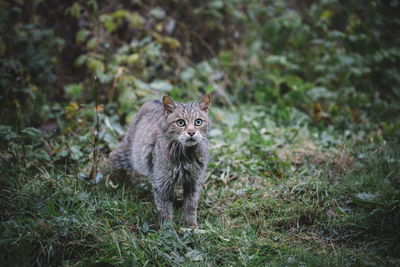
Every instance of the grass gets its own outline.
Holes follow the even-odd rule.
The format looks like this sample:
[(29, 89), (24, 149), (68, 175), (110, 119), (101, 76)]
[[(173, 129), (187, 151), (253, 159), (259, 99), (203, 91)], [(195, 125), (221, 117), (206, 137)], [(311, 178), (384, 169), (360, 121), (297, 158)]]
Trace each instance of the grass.
[(199, 230), (190, 230), (183, 225), (181, 188), (177, 190), (174, 221), (159, 228), (149, 182), (132, 177), (108, 172), (105, 159), (107, 147), (116, 144), (118, 135), (102, 126), (100, 169), (104, 178), (93, 184), (88, 179), (92, 162), (91, 129), (72, 128), (73, 132), (45, 138), (33, 128), (19, 134), (4, 126), (1, 130), (2, 145), (1, 176), (1, 222), (0, 261), (12, 266), (37, 265), (62, 265), (95, 266), (103, 265), (166, 266), (198, 265), (225, 266), (248, 266), (271, 265), (299, 266), (400, 265), (399, 225), (400, 219), (400, 148), (398, 140), (387, 142), (381, 137), (371, 141), (367, 138), (357, 141), (345, 139), (338, 131), (328, 128), (322, 131), (307, 121), (299, 121), (296, 113), (285, 123), (280, 122), (263, 107), (243, 107), (244, 112), (213, 108), (214, 129), (211, 133), (212, 156), (202, 194), (198, 216)]

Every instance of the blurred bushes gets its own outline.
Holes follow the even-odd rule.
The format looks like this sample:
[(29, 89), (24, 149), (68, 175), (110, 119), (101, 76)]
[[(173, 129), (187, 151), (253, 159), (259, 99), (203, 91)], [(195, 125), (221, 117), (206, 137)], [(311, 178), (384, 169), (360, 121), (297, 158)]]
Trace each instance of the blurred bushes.
[(44, 0), (40, 1), (1, 1), (0, 27), (1, 83), (2, 118), (7, 124), (36, 125), (51, 118), (50, 113), (59, 109), (52, 104), (54, 100), (61, 103), (94, 103), (94, 88), (98, 90), (100, 102), (106, 104), (106, 111), (129, 119), (135, 109), (146, 100), (167, 93), (178, 99), (192, 99), (202, 92), (213, 93), (217, 103), (225, 105), (230, 103), (247, 102), (271, 106), (278, 116), (284, 118), (289, 109), (293, 108), (308, 115), (311, 121), (321, 125), (332, 124), (343, 129), (382, 129), (386, 133), (399, 133), (399, 124), (394, 119), (400, 111), (399, 38), (399, 22), (396, 18), (400, 5), (399, 1), (368, 1), (361, 5), (356, 1), (256, 1), (252, 0), (206, 1), (122, 1), (118, 2), (72, 1), (60, 4), (56, 1)]
[(16, 125), (35, 122), (41, 122), (35, 119), (44, 116), (43, 111), (40, 107), (34, 106), (33, 102), (42, 105), (47, 101), (46, 94), (54, 95), (54, 89), (56, 78), (54, 67), (57, 61), (57, 57), (63, 46), (64, 41), (56, 36), (53, 29), (42, 27), (40, 19), (36, 16), (29, 19), (26, 17), (31, 10), (25, 10), (20, 6), (3, 1), (0, 4), (0, 81), (1, 93), (0, 97), (1, 105), (1, 121), (11, 122)]

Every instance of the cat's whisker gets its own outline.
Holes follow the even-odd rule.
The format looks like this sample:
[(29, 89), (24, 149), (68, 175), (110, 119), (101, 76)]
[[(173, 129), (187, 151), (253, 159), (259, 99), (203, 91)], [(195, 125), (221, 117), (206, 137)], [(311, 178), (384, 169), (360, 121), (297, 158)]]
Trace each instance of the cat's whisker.
[(204, 146), (206, 148), (208, 148), (208, 144), (209, 144), (208, 140), (205, 138), (203, 137), (198, 140), (200, 144)]

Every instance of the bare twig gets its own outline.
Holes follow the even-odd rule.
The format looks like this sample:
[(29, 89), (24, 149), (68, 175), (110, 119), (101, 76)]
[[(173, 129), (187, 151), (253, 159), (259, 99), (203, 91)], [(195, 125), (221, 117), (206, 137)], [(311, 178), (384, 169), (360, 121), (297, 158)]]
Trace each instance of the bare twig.
[(96, 122), (94, 135), (93, 152), (93, 163), (91, 172), (89, 176), (90, 181), (91, 180), (95, 180), (97, 176), (98, 170), (98, 162), (97, 158), (98, 154), (98, 146), (97, 148), (98, 142), (98, 136), (100, 125), (99, 121), (98, 92), (98, 80), (96, 76), (94, 77), (95, 81), (95, 102)]

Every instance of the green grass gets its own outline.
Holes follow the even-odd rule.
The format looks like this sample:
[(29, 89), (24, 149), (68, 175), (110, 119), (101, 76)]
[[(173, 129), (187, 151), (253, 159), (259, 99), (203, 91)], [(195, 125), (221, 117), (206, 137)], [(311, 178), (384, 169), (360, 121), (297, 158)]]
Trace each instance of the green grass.
[[(199, 230), (187, 229), (182, 222), (182, 202), (181, 191), (178, 187), (173, 223), (159, 227), (149, 182), (108, 171), (104, 152), (99, 160), (103, 180), (93, 184), (87, 179), (92, 165), (91, 128), (85, 129), (85, 136), (78, 129), (63, 137), (43, 137), (33, 129), (18, 134), (7, 128), (1, 128), (2, 147), (1, 170), (1, 187), (0, 262), (15, 266), (32, 265), (77, 265), (88, 266), (109, 265), (163, 266), (202, 265), (217, 266), (257, 266), (268, 265), (300, 266), (395, 265), (400, 263), (399, 227), (400, 217), (400, 147), (398, 141), (385, 142), (382, 138), (372, 141), (367, 138), (357, 141), (346, 140), (335, 130), (320, 131), (308, 122), (296, 123), (296, 119), (280, 125), (265, 109), (258, 107), (243, 107), (244, 113), (214, 108), (213, 113), (215, 126), (211, 134), (212, 156), (202, 194), (198, 215)], [(109, 142), (101, 139), (100, 148), (116, 143), (117, 136), (102, 126), (102, 133), (107, 133)]]

